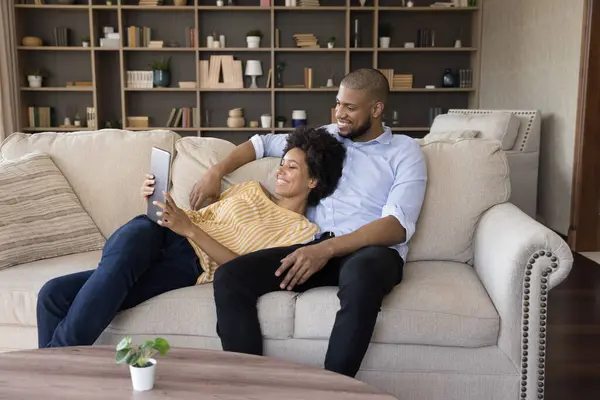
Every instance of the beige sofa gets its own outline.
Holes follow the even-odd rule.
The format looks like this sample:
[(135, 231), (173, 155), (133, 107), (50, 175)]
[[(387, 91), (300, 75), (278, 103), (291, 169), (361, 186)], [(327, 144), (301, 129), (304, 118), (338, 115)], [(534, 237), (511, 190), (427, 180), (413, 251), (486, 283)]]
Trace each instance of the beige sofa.
[[(454, 400), (539, 399), (544, 387), (546, 293), (566, 278), (572, 266), (572, 255), (564, 240), (506, 201), (510, 196), (508, 165), (499, 142), (477, 139), (454, 140), (421, 141), (428, 162), (429, 182), (423, 210), (411, 247), (403, 281), (385, 300), (370, 347), (357, 377), (402, 399)], [(136, 214), (144, 213), (144, 203), (138, 198), (141, 179), (146, 170), (152, 145), (177, 152), (172, 168), (173, 194), (180, 206), (187, 207), (187, 195), (195, 180), (233, 148), (232, 143), (210, 138), (182, 138), (169, 131), (137, 132), (106, 130), (93, 132), (28, 134), (14, 133), (0, 146), (0, 156), (9, 161), (34, 151), (50, 154), (105, 238)], [(267, 355), (322, 367), (328, 337), (339, 305), (335, 288), (320, 288), (300, 295), (286, 292), (271, 293), (261, 298), (258, 305)], [(170, 291), (118, 315), (96, 343), (115, 344), (125, 333), (140, 338), (159, 335), (167, 337), (174, 346), (220, 349), (211, 284)], [(59, 275), (97, 267), (100, 250), (32, 262), (0, 270), (0, 349), (9, 350), (37, 347), (35, 309), (37, 292), (48, 279)], [(258, 179), (271, 189), (270, 176), (279, 160), (265, 159), (248, 164), (224, 180), (223, 187), (248, 179)]]

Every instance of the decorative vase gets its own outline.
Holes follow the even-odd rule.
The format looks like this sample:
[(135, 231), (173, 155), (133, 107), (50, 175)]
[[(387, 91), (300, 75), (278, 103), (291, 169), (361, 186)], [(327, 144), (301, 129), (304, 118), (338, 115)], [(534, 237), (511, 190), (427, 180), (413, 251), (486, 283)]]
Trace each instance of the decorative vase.
[(307, 125), (307, 114), (305, 110), (293, 110), (292, 115), (292, 127), (297, 128), (295, 127), (303, 126)]
[(130, 371), (133, 389), (136, 391), (145, 391), (153, 389), (155, 381), (156, 361), (155, 359), (150, 359), (149, 362), (150, 365), (145, 367), (135, 367), (130, 365)]
[(168, 87), (170, 84), (170, 71), (166, 70), (153, 70), (153, 83), (155, 87)]
[(246, 37), (247, 43), (247, 47), (250, 48), (259, 48), (260, 46), (260, 40), (261, 40), (260, 36), (248, 36)]
[(216, 5), (220, 7), (224, 5), (224, 4), (223, 0), (217, 0)]
[(391, 40), (391, 38), (389, 37), (381, 37), (379, 38), (380, 44), (380, 48), (389, 48)]
[(270, 128), (271, 126), (272, 121), (272, 117), (269, 115), (262, 115), (261, 118), (261, 124), (262, 128)]
[(42, 86), (42, 76), (34, 75), (29, 75), (28, 78), (29, 87), (36, 88), (38, 88)]
[(242, 117), (228, 117), (227, 122), (227, 126), (231, 128), (240, 128), (244, 127), (245, 123), (245, 119)]
[(327, 80), (326, 87), (332, 87), (334, 86), (333, 79), (330, 78)]
[(328, 48), (334, 48), (335, 44), (336, 43), (330, 42), (328, 42)]
[(366, 2), (366, 0), (359, 0), (360, 6), (363, 7), (365, 6)]
[(444, 72), (443, 78), (442, 87), (449, 88), (456, 87), (456, 77), (454, 73), (453, 74), (451, 69), (447, 68)]
[(88, 47), (90, 46), (90, 42), (84, 41), (82, 43), (83, 48), (84, 47)]

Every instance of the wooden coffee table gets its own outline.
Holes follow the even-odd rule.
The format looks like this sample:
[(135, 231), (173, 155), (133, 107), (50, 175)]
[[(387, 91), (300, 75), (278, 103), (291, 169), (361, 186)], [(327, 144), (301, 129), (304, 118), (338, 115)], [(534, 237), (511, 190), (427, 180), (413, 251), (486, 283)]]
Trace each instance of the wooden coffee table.
[(164, 357), (157, 356), (156, 384), (153, 390), (145, 392), (133, 392), (128, 366), (114, 364), (114, 346), (95, 346), (90, 347), (74, 347), (19, 351), (0, 354), (0, 399), (32, 399), (36, 398), (48, 400), (89, 399), (206, 399), (233, 400), (251, 399), (270, 400), (338, 400), (393, 400), (393, 396), (381, 392), (357, 380), (321, 369), (262, 357), (210, 350), (174, 348)]

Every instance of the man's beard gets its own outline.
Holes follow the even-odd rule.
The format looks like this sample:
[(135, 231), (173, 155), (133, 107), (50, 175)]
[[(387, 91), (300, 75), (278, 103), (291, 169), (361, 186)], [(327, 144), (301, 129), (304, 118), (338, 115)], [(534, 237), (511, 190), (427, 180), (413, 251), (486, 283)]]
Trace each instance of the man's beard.
[(348, 133), (349, 134), (342, 134), (341, 136), (348, 139), (353, 140), (355, 140), (367, 134), (371, 128), (372, 124), (370, 119), (368, 119), (365, 123), (359, 126), (355, 129), (351, 129)]

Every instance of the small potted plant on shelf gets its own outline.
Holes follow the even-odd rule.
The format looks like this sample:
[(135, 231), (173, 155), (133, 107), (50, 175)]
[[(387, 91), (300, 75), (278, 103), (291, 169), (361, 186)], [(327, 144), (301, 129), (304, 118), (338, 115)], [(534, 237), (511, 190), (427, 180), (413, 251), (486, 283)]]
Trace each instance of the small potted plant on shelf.
[(257, 29), (256, 30), (252, 30), (248, 31), (246, 36), (247, 46), (249, 48), (256, 48), (260, 47), (260, 42), (263, 36), (262, 31)]
[(327, 46), (328, 44), (328, 48), (334, 48), (335, 46), (336, 39), (335, 36), (332, 36), (329, 40)]
[(261, 124), (262, 128), (271, 128), (272, 120), (272, 118), (270, 114), (269, 113), (265, 113), (261, 115)]
[(391, 39), (391, 31), (392, 29), (390, 24), (386, 23), (381, 23), (379, 26), (379, 39), (380, 47), (383, 48), (389, 48)]
[(82, 46), (85, 47), (89, 47), (90, 45), (90, 40), (89, 36), (84, 36), (82, 39)]
[(284, 116), (277, 116), (276, 119), (277, 127), (280, 128), (284, 128), (285, 126), (286, 121), (287, 123), (287, 118)]
[(153, 71), (153, 83), (155, 87), (168, 87), (170, 84), (170, 57), (162, 57), (160, 60), (152, 62), (150, 65)]
[(115, 359), (117, 364), (129, 364), (133, 389), (137, 391), (142, 391), (151, 390), (154, 386), (156, 366), (157, 361), (152, 357), (158, 353), (164, 357), (171, 347), (165, 338), (156, 338), (153, 340), (146, 340), (140, 345), (133, 345), (131, 337), (127, 336), (120, 341), (117, 345)]
[(44, 77), (46, 77), (46, 76), (45, 72), (41, 69), (39, 68), (35, 68), (30, 70), (27, 74), (27, 76), (29, 87), (34, 88), (38, 88), (42, 86), (42, 82)]

